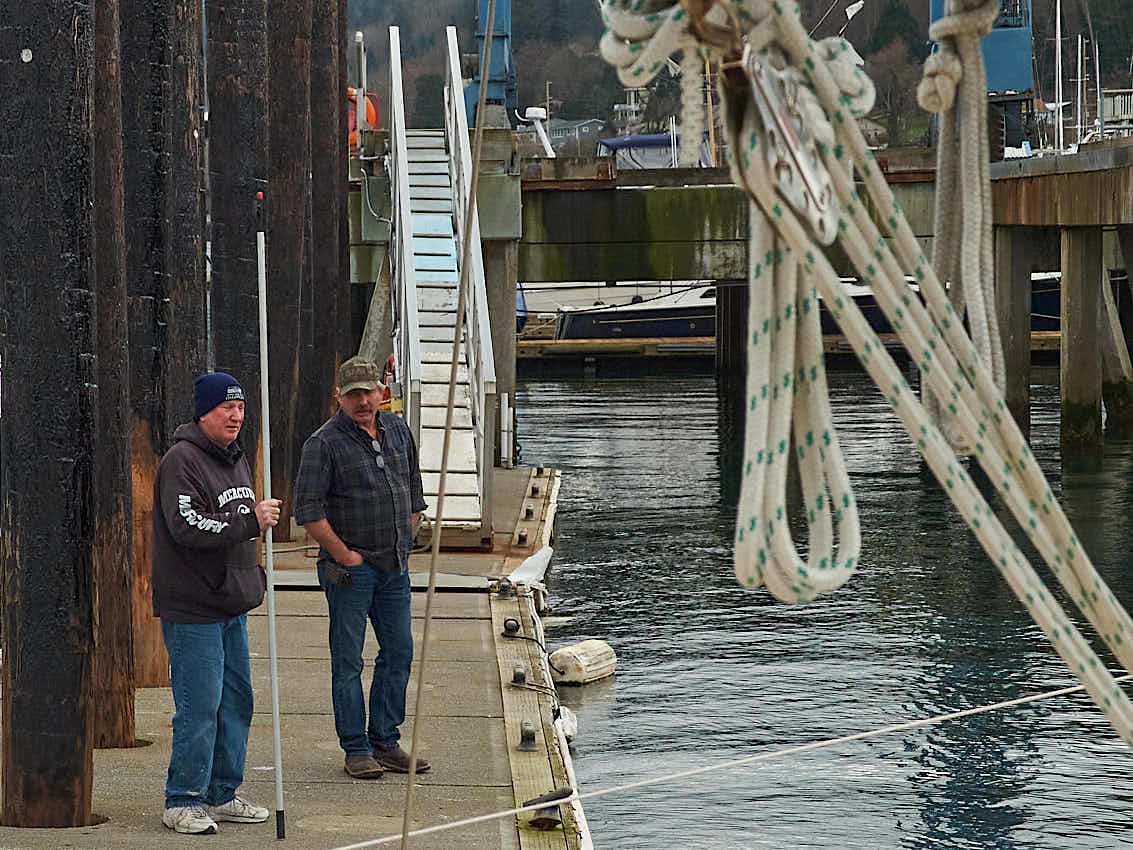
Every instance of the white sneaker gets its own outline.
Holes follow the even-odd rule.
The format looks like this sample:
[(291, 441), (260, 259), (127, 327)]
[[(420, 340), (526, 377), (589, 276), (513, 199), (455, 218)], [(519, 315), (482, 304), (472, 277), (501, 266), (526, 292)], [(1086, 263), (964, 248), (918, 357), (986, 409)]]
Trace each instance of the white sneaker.
[(237, 796), (230, 801), (220, 806), (205, 806), (207, 813), (216, 821), (240, 823), (261, 823), (267, 820), (269, 816), (268, 809), (256, 806)]
[(216, 834), (218, 830), (217, 825), (202, 806), (198, 805), (170, 807), (164, 810), (162, 820), (164, 826), (183, 834)]

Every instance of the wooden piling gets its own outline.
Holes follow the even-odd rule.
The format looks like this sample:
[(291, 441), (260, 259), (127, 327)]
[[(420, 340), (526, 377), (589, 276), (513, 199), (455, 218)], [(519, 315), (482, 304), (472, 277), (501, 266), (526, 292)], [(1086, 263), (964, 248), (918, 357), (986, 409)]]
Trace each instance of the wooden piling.
[(1113, 284), (1107, 271), (1103, 270), (1103, 278), (1100, 283), (1101, 305), (1099, 309), (1099, 339), (1102, 377), (1102, 396), (1105, 407), (1105, 428), (1107, 432), (1127, 432), (1133, 421), (1133, 367), (1123, 331)]
[(0, 132), (0, 219), (15, 238), (5, 240), (0, 268), (3, 373), (0, 448), (3, 457), (0, 550), (3, 571), (2, 686), (2, 819), (5, 826), (71, 827), (89, 824), (92, 786), (91, 685), (93, 646), (93, 591), (91, 545), (94, 529), (93, 452), (98, 400), (94, 337), (92, 214), (94, 24), (90, 5), (56, 0), (6, 5), (0, 33), (0, 98), (5, 115)]
[(1102, 269), (1102, 233), (1100, 227), (1068, 227), (1061, 230), (1061, 252), (1062, 256), (1060, 373), (1061, 395), (1061, 441), (1064, 448), (1088, 448), (1100, 445), (1102, 440), (1101, 417), (1102, 382), (1100, 350), (1098, 340), (1101, 296), (1100, 289)]
[(309, 424), (312, 418), (299, 412), (313, 404), (309, 393), (299, 394), (300, 367), (311, 329), (302, 322), (304, 312), (309, 316), (309, 304), (304, 303), (304, 295), (309, 295), (309, 264), (306, 236), (309, 215), (311, 154), (310, 119), (312, 0), (273, 0), (267, 28), (267, 62), (271, 103), (268, 112), (268, 193), (267, 262), (270, 371), (270, 398), (272, 402), (272, 495), (282, 500), (281, 520), (275, 532), (277, 541), (290, 540), (291, 489), (297, 469), (299, 450), (307, 434), (299, 434), (297, 424), (301, 418)]
[(1126, 280), (1117, 286), (1116, 299), (1127, 350), (1133, 353), (1133, 225), (1118, 225), (1115, 230), (1121, 257), (1121, 264), (1124, 268), (1126, 273)]
[(160, 401), (163, 384), (155, 307), (164, 291), (165, 259), (163, 251), (161, 199), (168, 148), (163, 126), (167, 107), (161, 96), (167, 71), (168, 19), (157, 0), (120, 0), (120, 42), (122, 65), (130, 70), (122, 79), (124, 150), (124, 195), (127, 266), (128, 327), (130, 371), (132, 506), (134, 526), (133, 545), (134, 587), (134, 659), (135, 685), (156, 686), (168, 683), (168, 670), (158, 621), (152, 615), (152, 489), (167, 430)]
[(1034, 252), (1030, 249), (1034, 241), (1025, 228), (1015, 227), (995, 227), (994, 236), (996, 309), (1004, 357), (1006, 380), (1004, 392), (1008, 408), (1024, 435), (1030, 435), (1031, 309), (1032, 293), (1031, 276)]
[(131, 463), (133, 487), (134, 546), (134, 638), (135, 684), (143, 687), (168, 685), (168, 666), (158, 620), (152, 616), (152, 494), (159, 459), (171, 444), (175, 427), (191, 418), (192, 378), (204, 368), (204, 314), (201, 176), (201, 17), (197, 0), (120, 0), (122, 63), (130, 71), (122, 78), (129, 340), (130, 344)]
[(311, 365), (305, 384), (318, 402), (317, 418), (321, 422), (332, 411), (335, 371), (339, 361), (338, 314), (349, 283), (349, 267), (342, 267), (340, 229), (346, 222), (345, 194), (346, 176), (344, 157), (346, 137), (340, 134), (346, 94), (340, 87), (339, 66), (340, 53), (339, 0), (312, 0), (311, 97), (310, 129), (312, 169), (312, 232), (313, 332)]
[(716, 352), (716, 371), (721, 388), (746, 396), (748, 306), (749, 293), (746, 280), (717, 281), (716, 294), (715, 342)]
[[(340, 268), (343, 276), (336, 303), (334, 322), (339, 363), (356, 354), (358, 339), (353, 336), (351, 329), (352, 282), (350, 278), (350, 237), (347, 213), (348, 185), (344, 178), (335, 182), (342, 196), (336, 203), (342, 216), (339, 231)], [(338, 150), (340, 175), (347, 175), (349, 168), (349, 153), (345, 142), (348, 138), (348, 115), (344, 99), (348, 83), (348, 43), (353, 43), (348, 23), (348, 0), (338, 0), (339, 86), (340, 97)]]
[(132, 510), (129, 435), (129, 375), (125, 237), (123, 198), (123, 149), (118, 0), (96, 0), (95, 10), (94, 224), (95, 274), (97, 297), (97, 353), (99, 397), (97, 443), (99, 449), (93, 461), (96, 491), (92, 564), (94, 580), (95, 648), (93, 660), (92, 730), (94, 747), (129, 747), (135, 745), (134, 680)]
[(266, 223), (257, 211), (256, 193), (266, 191), (267, 159), (267, 65), (266, 0), (206, 0), (209, 68), (208, 90), (210, 107), (209, 156), (212, 221), (212, 274), (211, 321), (216, 369), (233, 374), (243, 385), (247, 396), (246, 417), (240, 441), (254, 472), (257, 492), (262, 492), (263, 472), (259, 449), (261, 428), (259, 367), (257, 229)]

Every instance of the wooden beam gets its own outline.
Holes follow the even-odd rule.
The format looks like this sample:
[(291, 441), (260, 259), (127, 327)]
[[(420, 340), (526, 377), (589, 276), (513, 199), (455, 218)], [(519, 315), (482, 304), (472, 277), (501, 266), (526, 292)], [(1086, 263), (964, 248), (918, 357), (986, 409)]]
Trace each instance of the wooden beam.
[[(548, 692), (536, 690), (552, 686), (543, 680), (532, 641), (497, 637), (496, 653), (500, 676), (507, 750), (510, 764), (515, 805), (522, 805), (525, 800), (545, 794), (565, 784), (553, 758), (558, 746), (550, 727), (551, 707)], [(537, 830), (530, 826), (531, 812), (516, 816), (515, 822), (521, 850), (565, 849), (570, 846), (565, 836), (574, 823), (566, 818), (569, 807), (563, 806), (564, 826), (548, 831)], [(516, 618), (521, 624), (521, 634), (533, 636), (533, 624), (523, 601), (516, 598), (502, 599), (493, 593), (491, 600), (493, 630), (496, 635), (503, 635), (505, 618)], [(531, 751), (518, 750), (524, 722), (529, 722), (535, 730), (535, 749)], [(524, 669), (533, 688), (515, 688), (508, 685), (517, 666)]]
[(71, 827), (89, 824), (93, 775), (90, 707), (93, 646), (92, 556), (94, 486), (93, 445), (98, 402), (94, 331), (92, 218), (94, 23), (90, 5), (56, 0), (6, 5), (0, 33), (0, 56), (4, 56), (0, 92), (6, 118), (0, 128), (0, 219), (7, 233), (0, 275), (2, 304), (3, 416), (0, 445), (3, 458), (0, 551), (3, 571), (2, 686), (3, 825), (23, 827)]
[(94, 3), (96, 72), (94, 86), (94, 236), (97, 303), (97, 352), (99, 399), (96, 443), (100, 448), (94, 459), (95, 488), (100, 497), (95, 501), (93, 565), (96, 616), (92, 711), (93, 744), (97, 747), (132, 747), (135, 743), (133, 608), (132, 495), (129, 440), (130, 420), (125, 228), (124, 224), (122, 106), (118, 0), (98, 0)]

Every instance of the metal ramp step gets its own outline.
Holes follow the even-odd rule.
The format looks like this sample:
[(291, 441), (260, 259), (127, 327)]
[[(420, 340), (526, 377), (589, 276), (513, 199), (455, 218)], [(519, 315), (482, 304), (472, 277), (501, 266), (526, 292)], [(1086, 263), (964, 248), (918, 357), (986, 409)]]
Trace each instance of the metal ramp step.
[(446, 151), (442, 149), (430, 148), (410, 148), (407, 150), (408, 158), (408, 162), (411, 168), (416, 163), (448, 163), (448, 155)]
[(420, 327), (438, 327), (455, 328), (456, 322), (456, 318), (455, 311), (419, 311), (418, 318), (418, 323)]
[(452, 193), (450, 187), (425, 186), (416, 186), (411, 183), (409, 190), (411, 201), (415, 199), (430, 200), (440, 200), (447, 201), (451, 210), (452, 200)]
[(422, 343), (429, 342), (435, 342), (446, 343), (451, 348), (454, 336), (454, 327), (431, 327), (425, 326), (419, 328), (420, 339)]
[(416, 276), (416, 281), (419, 288), (423, 287), (428, 288), (444, 288), (455, 287), (459, 285), (459, 274), (454, 271), (438, 270), (419, 270)]
[(457, 288), (454, 287), (418, 289), (418, 309), (423, 312), (442, 312), (447, 311), (452, 312), (456, 309), (458, 298)]
[(407, 148), (411, 149), (434, 148), (439, 148), (443, 150), (445, 147), (445, 136), (443, 131), (437, 130), (433, 131), (427, 130), (407, 130), (405, 135)]
[(456, 254), (455, 240), (451, 237), (438, 237), (418, 236), (414, 233), (413, 248), (415, 256), (429, 255), (438, 256), (450, 256), (455, 258)]
[[(446, 504), (449, 496), (478, 496), (478, 483), (477, 476), (473, 474), (449, 472), (446, 477)], [(439, 489), (440, 472), (429, 472), (422, 474), (424, 492), (435, 496)]]
[[(452, 339), (448, 341), (438, 340), (434, 341), (422, 340), (421, 345), (422, 364), (431, 363), (444, 363), (451, 364), (452, 354)], [(458, 363), (467, 364), (466, 348), (462, 343)]]
[[(447, 406), (421, 406), (421, 423), (423, 427), (436, 428), (444, 428), (447, 416)], [(471, 412), (466, 408), (454, 408), (453, 415), (453, 428), (472, 428)]]
[(449, 255), (444, 256), (428, 255), (419, 255), (415, 253), (413, 260), (415, 271), (449, 271), (456, 272), (456, 260), (455, 256)]
[(427, 213), (431, 214), (440, 213), (447, 213), (451, 214), (453, 207), (451, 199), (415, 198), (411, 197), (410, 204), (410, 209), (412, 214), (423, 213)]
[(443, 174), (410, 174), (409, 184), (411, 189), (415, 187), (437, 187), (450, 188), (450, 180), (447, 171)]
[[(447, 394), (447, 391), (451, 370), (451, 357), (449, 364), (422, 363), (421, 376), (422, 385), (443, 386)], [(458, 388), (462, 385), (467, 387), (469, 379), (467, 365), (458, 364), (457, 377)]]
[(449, 167), (447, 161), (415, 161), (411, 159), (408, 163), (408, 173), (412, 176), (440, 175), (449, 176)]
[[(476, 454), (472, 429), (453, 430), (450, 444), (449, 465), (449, 472), (476, 474)], [(439, 472), (443, 445), (444, 429), (421, 427), (421, 441), (420, 462), (422, 472)]]
[(451, 215), (437, 214), (421, 214), (412, 214), (412, 226), (414, 238), (421, 237), (454, 237), (454, 229)]
[[(448, 389), (448, 383), (421, 383), (421, 406), (447, 409)], [(454, 404), (454, 410), (463, 409), (470, 410), (470, 394), (467, 382), (457, 384), (455, 389)]]
[[(471, 428), (453, 429), (450, 440), (444, 509), (442, 524), (446, 526), (456, 524), (479, 525), (482, 517), (480, 499), (477, 492), (478, 480), (475, 438)], [(421, 430), (420, 459), (425, 500), (431, 506), (426, 512), (435, 519), (441, 462), (445, 434), (442, 421), (442, 427), (431, 427), (424, 424)]]

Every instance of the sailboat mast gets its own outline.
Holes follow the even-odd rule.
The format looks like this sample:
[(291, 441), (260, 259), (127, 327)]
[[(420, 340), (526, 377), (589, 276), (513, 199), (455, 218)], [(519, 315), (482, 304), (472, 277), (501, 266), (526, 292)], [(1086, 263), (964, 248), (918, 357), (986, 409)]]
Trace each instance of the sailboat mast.
[(1056, 15), (1055, 60), (1056, 68), (1055, 95), (1057, 107), (1057, 116), (1055, 137), (1057, 149), (1060, 153), (1064, 149), (1063, 126), (1062, 114), (1063, 104), (1062, 68), (1061, 45), (1062, 38), (1061, 23), (1061, 0), (1056, 0)]
[(1081, 144), (1083, 132), (1083, 104), (1085, 88), (1085, 84), (1083, 70), (1083, 36), (1079, 33), (1077, 39), (1078, 52), (1076, 86), (1076, 140), (1077, 144)]
[(1098, 40), (1095, 35), (1093, 46), (1093, 51), (1095, 82), (1096, 106), (1096, 125), (1099, 131), (1101, 137), (1104, 137), (1105, 123), (1104, 108), (1104, 100), (1100, 69), (1100, 53)]

